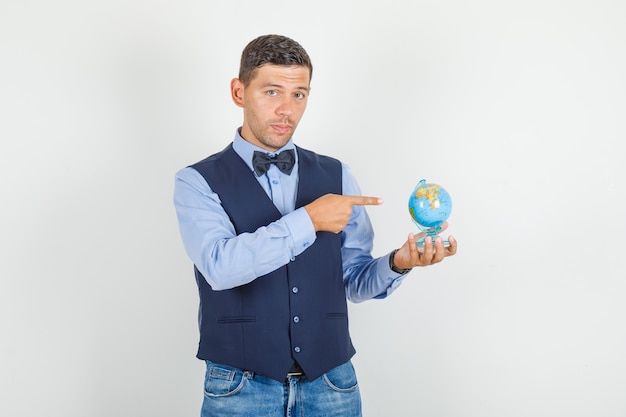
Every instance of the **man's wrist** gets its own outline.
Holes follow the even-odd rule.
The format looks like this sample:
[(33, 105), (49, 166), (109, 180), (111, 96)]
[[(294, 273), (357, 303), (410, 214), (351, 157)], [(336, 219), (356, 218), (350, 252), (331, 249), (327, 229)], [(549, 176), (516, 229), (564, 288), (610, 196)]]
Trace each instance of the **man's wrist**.
[(392, 271), (403, 275), (406, 274), (412, 270), (412, 268), (404, 269), (399, 268), (396, 266), (394, 260), (396, 252), (397, 254), (398, 249), (394, 249), (391, 253), (389, 257), (389, 267)]

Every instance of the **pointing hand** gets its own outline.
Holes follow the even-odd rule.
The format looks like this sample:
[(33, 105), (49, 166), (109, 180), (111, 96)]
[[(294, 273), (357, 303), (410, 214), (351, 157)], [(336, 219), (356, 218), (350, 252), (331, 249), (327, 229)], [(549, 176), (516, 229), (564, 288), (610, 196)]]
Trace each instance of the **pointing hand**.
[(377, 197), (353, 196), (349, 196), (333, 194), (327, 194), (304, 206), (314, 225), (315, 231), (325, 231), (335, 233), (341, 232), (348, 222), (352, 213), (353, 206), (358, 205), (381, 205), (383, 200)]

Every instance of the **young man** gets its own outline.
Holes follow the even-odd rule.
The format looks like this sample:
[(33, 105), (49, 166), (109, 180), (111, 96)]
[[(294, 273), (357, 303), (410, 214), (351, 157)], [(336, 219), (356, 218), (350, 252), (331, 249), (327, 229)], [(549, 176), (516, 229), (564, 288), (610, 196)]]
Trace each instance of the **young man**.
[(230, 83), (233, 102), (243, 109), (243, 123), (226, 149), (176, 173), (174, 200), (184, 247), (194, 264), (200, 298), (198, 358), (206, 361), (205, 394), (201, 416), (361, 416), (361, 402), (355, 373), (350, 360), (355, 352), (349, 336), (346, 298), (354, 302), (387, 296), (399, 286), (404, 276), (414, 267), (435, 264), (456, 253), (457, 242), (450, 236), (450, 246), (445, 249), (440, 237), (426, 244), (423, 253), (418, 252), (415, 241), (421, 236), (411, 234), (400, 248), (376, 259), (371, 256), (374, 232), (364, 206), (381, 204), (380, 198), (360, 196), (359, 187), (346, 166), (337, 160), (294, 146), (293, 135), (307, 105), (313, 66), (305, 50), (296, 42), (284, 36), (268, 35), (252, 40), (243, 51), (239, 76)]

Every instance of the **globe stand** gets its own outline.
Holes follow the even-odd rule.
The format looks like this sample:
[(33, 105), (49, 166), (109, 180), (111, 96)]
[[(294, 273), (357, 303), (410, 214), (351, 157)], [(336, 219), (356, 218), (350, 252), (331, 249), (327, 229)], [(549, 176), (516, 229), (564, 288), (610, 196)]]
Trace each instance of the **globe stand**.
[[(416, 241), (416, 245), (419, 249), (423, 249), (425, 245), (425, 240), (427, 237), (431, 237), (432, 246), (435, 247), (435, 240), (438, 236), (438, 235), (441, 230), (441, 224), (433, 227), (427, 228), (414, 221), (418, 228), (424, 233), (423, 237)], [(444, 248), (450, 246), (450, 242), (446, 239), (441, 238)]]

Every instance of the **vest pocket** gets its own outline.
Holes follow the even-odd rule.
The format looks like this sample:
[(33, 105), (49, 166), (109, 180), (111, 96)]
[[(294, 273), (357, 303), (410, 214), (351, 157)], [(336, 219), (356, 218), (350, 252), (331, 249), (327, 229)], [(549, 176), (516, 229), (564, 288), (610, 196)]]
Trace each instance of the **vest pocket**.
[(324, 318), (329, 319), (343, 319), (347, 318), (347, 313), (337, 312), (339, 313), (328, 313), (324, 314)]
[(256, 316), (225, 316), (221, 317), (217, 317), (217, 323), (220, 324), (228, 324), (245, 323), (249, 323), (256, 322)]

